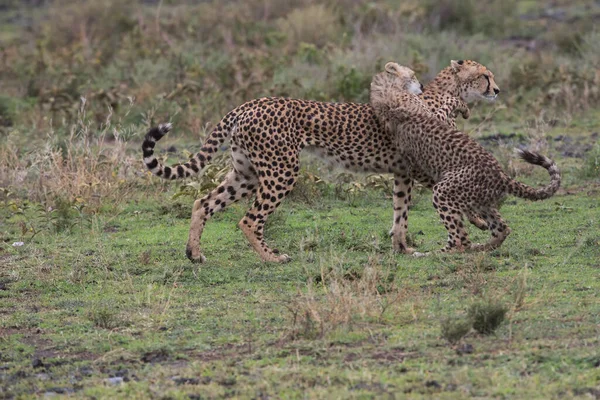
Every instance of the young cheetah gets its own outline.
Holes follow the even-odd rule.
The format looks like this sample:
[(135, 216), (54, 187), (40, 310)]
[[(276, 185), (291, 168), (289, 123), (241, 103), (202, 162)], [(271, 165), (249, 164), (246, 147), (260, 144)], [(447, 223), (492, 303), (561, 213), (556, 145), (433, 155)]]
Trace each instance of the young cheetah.
[[(200, 249), (200, 237), (207, 221), (214, 213), (243, 198), (254, 197), (254, 203), (238, 225), (263, 261), (287, 262), (289, 257), (268, 246), (264, 239), (264, 226), (268, 217), (294, 187), (299, 169), (299, 154), (305, 148), (313, 150), (341, 167), (357, 172), (394, 173), (394, 217), (391, 235), (394, 251), (410, 252), (403, 233), (406, 229), (406, 213), (402, 211), (410, 201), (412, 180), (408, 178), (408, 164), (392, 136), (382, 127), (370, 104), (332, 103), (280, 98), (262, 98), (247, 102), (229, 112), (215, 127), (198, 153), (187, 162), (170, 167), (162, 165), (154, 154), (155, 145), (171, 128), (171, 124), (163, 124), (148, 131), (142, 146), (144, 161), (151, 173), (166, 179), (180, 179), (196, 174), (209, 163), (224, 141), (230, 138), (233, 169), (216, 189), (194, 203), (186, 254), (192, 262), (203, 262), (205, 258)], [(443, 70), (424, 90), (422, 95), (429, 108), (435, 110), (447, 103), (446, 94), (465, 99), (488, 97), (497, 87), (494, 82), (482, 77), (479, 64), (463, 61), (459, 68), (451, 66)], [(415, 77), (405, 88), (415, 90), (421, 87)]]
[[(448, 232), (448, 243), (441, 251), (490, 250), (499, 247), (511, 231), (498, 213), (498, 207), (505, 196), (509, 194), (532, 200), (542, 200), (550, 197), (558, 190), (561, 180), (559, 171), (555, 163), (547, 157), (524, 150), (518, 150), (518, 155), (526, 162), (544, 167), (548, 170), (551, 180), (550, 184), (540, 189), (535, 189), (514, 180), (505, 173), (493, 155), (464, 133), (451, 128), (434, 118), (422, 100), (413, 94), (400, 88), (414, 77), (414, 72), (408, 68), (392, 64), (373, 78), (370, 95), (371, 103), (380, 120), (395, 137), (397, 148), (401, 149), (409, 166), (409, 178), (419, 180), (424, 178), (433, 184), (433, 203)], [(462, 214), (481, 216), (486, 222), (492, 237), (485, 245), (471, 244), (462, 221)]]

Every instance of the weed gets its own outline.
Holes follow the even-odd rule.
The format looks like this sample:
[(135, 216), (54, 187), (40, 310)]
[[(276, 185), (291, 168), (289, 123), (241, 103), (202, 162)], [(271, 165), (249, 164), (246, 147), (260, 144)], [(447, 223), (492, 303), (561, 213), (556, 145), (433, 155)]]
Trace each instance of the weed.
[(177, 191), (172, 197), (174, 199), (184, 196), (194, 199), (200, 198), (207, 194), (218, 186), (222, 182), (226, 175), (231, 169), (229, 157), (228, 155), (223, 153), (214, 158), (208, 166), (196, 177), (194, 177), (192, 181), (180, 185)]
[(492, 301), (486, 301), (484, 302), (477, 302), (471, 305), (468, 311), (468, 315), (472, 322), (472, 326), (478, 333), (486, 335), (494, 333), (504, 320), (507, 310), (506, 306), (500, 303)]
[(118, 319), (118, 313), (114, 306), (115, 305), (102, 305), (95, 307), (89, 311), (88, 316), (89, 320), (97, 327), (105, 329), (112, 329), (118, 326), (121, 323)]
[(593, 179), (600, 180), (600, 142), (596, 142), (593, 147), (586, 155), (584, 161), (584, 165), (580, 172), (580, 177), (587, 179)]
[(388, 267), (384, 267), (378, 257), (371, 257), (362, 272), (344, 270), (344, 260), (340, 259), (335, 260), (335, 266), (331, 269), (325, 269), (321, 263), (321, 272), (317, 278), (308, 280), (306, 292), (298, 292), (297, 296), (286, 306), (292, 315), (290, 335), (293, 339), (298, 338), (313, 339), (322, 337), (341, 328), (351, 330), (356, 324), (374, 322), (383, 323), (389, 318), (394, 319), (394, 315), (388, 315), (391, 309), (406, 298), (407, 293), (396, 285)]
[(141, 252), (138, 258), (141, 265), (146, 265), (150, 264), (151, 256), (151, 252), (150, 250), (146, 250), (146, 251)]
[(314, 4), (306, 7), (293, 10), (284, 18), (278, 21), (278, 28), (284, 33), (291, 43), (302, 46), (302, 43), (312, 44), (318, 47), (322, 47), (332, 42), (339, 42), (342, 37), (342, 28), (338, 18), (334, 12), (326, 6), (321, 4)]
[(355, 67), (351, 66), (350, 67), (342, 65), (338, 67), (338, 69), (335, 74), (336, 80), (336, 91), (339, 95), (339, 100), (343, 101), (366, 102), (368, 95), (368, 90), (371, 76), (358, 71)]
[(528, 288), (527, 282), (528, 274), (528, 268), (529, 267), (525, 266), (517, 278), (517, 284), (513, 296), (513, 310), (516, 312), (520, 311), (524, 306)]
[(452, 344), (458, 343), (463, 337), (467, 335), (473, 326), (473, 322), (468, 318), (458, 317), (453, 318), (447, 318), (442, 320), (441, 325), (441, 331), (442, 337)]
[(320, 176), (311, 172), (304, 168), (302, 168), (298, 176), (294, 189), (290, 194), (289, 198), (297, 201), (301, 201), (307, 204), (312, 204), (322, 196), (322, 191), (326, 188), (327, 184)]

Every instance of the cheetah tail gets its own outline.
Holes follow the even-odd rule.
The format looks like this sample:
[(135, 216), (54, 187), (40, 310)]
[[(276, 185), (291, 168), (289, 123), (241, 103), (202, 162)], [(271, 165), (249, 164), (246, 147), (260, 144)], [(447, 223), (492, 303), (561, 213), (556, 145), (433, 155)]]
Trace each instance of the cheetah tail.
[(147, 133), (142, 145), (143, 155), (143, 159), (146, 166), (154, 175), (171, 180), (183, 178), (199, 173), (208, 163), (212, 158), (211, 154), (218, 150), (219, 141), (212, 140), (210, 136), (199, 152), (192, 157), (188, 162), (174, 165), (169, 167), (164, 165), (158, 160), (154, 154), (154, 147), (159, 140), (171, 130), (172, 125), (169, 123), (159, 125), (150, 129)]
[(559, 170), (555, 162), (547, 157), (531, 151), (516, 149), (515, 150), (519, 157), (528, 163), (544, 167), (549, 173), (551, 182), (547, 186), (537, 189), (511, 179), (509, 185), (509, 193), (519, 197), (535, 201), (549, 198), (556, 193), (560, 186), (561, 178)]

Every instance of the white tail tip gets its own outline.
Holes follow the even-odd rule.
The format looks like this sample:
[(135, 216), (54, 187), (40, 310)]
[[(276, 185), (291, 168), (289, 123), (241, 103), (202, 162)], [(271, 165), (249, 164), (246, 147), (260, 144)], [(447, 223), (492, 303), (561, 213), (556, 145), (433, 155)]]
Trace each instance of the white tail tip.
[(170, 131), (172, 127), (172, 124), (170, 123), (166, 123), (164, 124), (160, 124), (158, 127), (161, 132), (166, 133)]

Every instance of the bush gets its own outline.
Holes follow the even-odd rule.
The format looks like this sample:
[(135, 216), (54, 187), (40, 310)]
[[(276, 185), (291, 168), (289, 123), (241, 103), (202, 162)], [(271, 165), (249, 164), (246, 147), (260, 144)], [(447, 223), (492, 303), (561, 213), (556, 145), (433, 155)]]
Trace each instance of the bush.
[(117, 316), (117, 312), (113, 306), (104, 305), (99, 307), (96, 307), (89, 312), (89, 318), (92, 323), (97, 327), (105, 329), (112, 329), (118, 326), (119, 322)]
[(600, 180), (600, 143), (597, 142), (591, 150), (587, 154), (584, 161), (584, 167), (580, 170), (580, 174), (583, 178)]
[(486, 335), (494, 333), (504, 320), (506, 313), (508, 310), (506, 306), (502, 304), (489, 301), (487, 302), (481, 302), (472, 304), (468, 311), (469, 318), (471, 319), (473, 328), (479, 333)]
[(441, 327), (441, 331), (442, 337), (452, 344), (459, 342), (464, 336), (468, 334), (471, 329), (473, 325), (472, 321), (467, 318), (455, 317), (457, 318), (449, 318), (442, 320)]
[(291, 314), (290, 338), (316, 339), (341, 329), (351, 330), (355, 324), (372, 322), (383, 323), (399, 315), (397, 304), (407, 299), (409, 295), (406, 291), (397, 286), (390, 265), (384, 266), (377, 257), (372, 257), (362, 271), (350, 270), (345, 268), (343, 260), (339, 259), (335, 260), (335, 265), (331, 268), (322, 267), (319, 275), (309, 278), (306, 292), (301, 292), (286, 306)]
[(315, 4), (302, 8), (293, 10), (286, 17), (279, 20), (277, 24), (279, 28), (288, 38), (288, 42), (296, 48), (302, 43), (308, 43), (313, 44), (318, 47), (322, 47), (330, 43), (340, 43), (343, 38), (343, 30), (340, 22), (335, 12), (331, 9), (321, 4)]
[(513, 32), (517, 31), (520, 25), (519, 19), (515, 16), (516, 8), (516, 0), (490, 1), (485, 2), (470, 0), (429, 0), (424, 3), (425, 12), (429, 28), (435, 31), (445, 31), (452, 30), (467, 34), (483, 33), (491, 37), (501, 37), (507, 32)]

